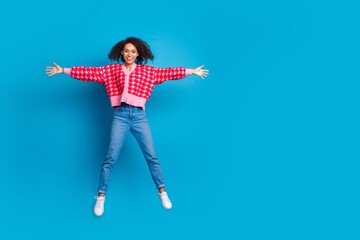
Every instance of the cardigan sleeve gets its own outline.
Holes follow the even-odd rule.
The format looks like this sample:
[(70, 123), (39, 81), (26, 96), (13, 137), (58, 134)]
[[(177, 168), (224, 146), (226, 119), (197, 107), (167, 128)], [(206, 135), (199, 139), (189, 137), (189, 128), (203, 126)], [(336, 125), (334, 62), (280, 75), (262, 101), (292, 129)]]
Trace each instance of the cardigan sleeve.
[(176, 80), (181, 79), (187, 76), (192, 74), (192, 70), (191, 69), (187, 69), (183, 67), (175, 68), (172, 67), (168, 68), (155, 68), (154, 66), (154, 84), (160, 84), (168, 80)]
[(85, 82), (90, 82), (88, 81), (97, 82), (102, 84), (106, 84), (105, 83), (104, 67), (92, 67), (78, 66), (74, 66), (71, 68), (64, 68), (64, 73), (69, 75), (74, 78)]

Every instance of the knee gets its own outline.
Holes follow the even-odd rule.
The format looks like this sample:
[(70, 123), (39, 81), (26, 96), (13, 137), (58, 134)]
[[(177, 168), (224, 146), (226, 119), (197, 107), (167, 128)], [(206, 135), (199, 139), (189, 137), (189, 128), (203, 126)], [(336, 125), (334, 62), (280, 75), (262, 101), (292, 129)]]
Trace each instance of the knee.
[(153, 164), (159, 165), (159, 162), (156, 156), (152, 156), (152, 157), (147, 158), (147, 162)]
[(105, 157), (104, 161), (104, 165), (105, 163), (108, 164), (112, 164), (110, 163), (114, 164), (115, 163), (117, 158), (118, 158), (118, 152), (114, 151), (108, 151), (108, 152)]
[(112, 169), (115, 164), (115, 162), (113, 158), (105, 158), (104, 163), (103, 161), (102, 167), (105, 168)]

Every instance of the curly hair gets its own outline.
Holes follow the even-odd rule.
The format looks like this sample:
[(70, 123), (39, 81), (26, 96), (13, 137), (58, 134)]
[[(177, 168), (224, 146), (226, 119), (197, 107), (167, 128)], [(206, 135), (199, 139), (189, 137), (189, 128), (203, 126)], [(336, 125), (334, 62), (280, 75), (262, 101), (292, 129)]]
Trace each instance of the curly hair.
[(125, 45), (129, 43), (133, 44), (136, 48), (139, 54), (139, 55), (136, 59), (136, 64), (138, 64), (142, 65), (143, 63), (147, 63), (149, 59), (153, 61), (154, 57), (150, 49), (150, 47), (147, 43), (142, 40), (138, 38), (132, 37), (128, 37), (128, 38), (124, 40), (119, 42), (113, 47), (107, 57), (111, 60), (119, 62), (119, 59), (121, 62), (125, 62), (125, 60), (121, 54), (121, 51), (123, 51)]

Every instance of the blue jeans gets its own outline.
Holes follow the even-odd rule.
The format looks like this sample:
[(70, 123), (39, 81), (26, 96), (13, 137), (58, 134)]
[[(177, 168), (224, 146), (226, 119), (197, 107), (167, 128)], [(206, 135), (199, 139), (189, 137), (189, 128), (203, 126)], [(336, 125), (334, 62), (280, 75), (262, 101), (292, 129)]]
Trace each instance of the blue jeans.
[(152, 137), (145, 111), (140, 107), (136, 107), (123, 103), (120, 106), (115, 108), (112, 124), (110, 143), (106, 156), (102, 165), (98, 191), (100, 193), (106, 193), (110, 179), (112, 170), (117, 160), (121, 148), (128, 132), (130, 130), (139, 144), (148, 165), (153, 180), (157, 188), (161, 188), (165, 186), (163, 179), (162, 171), (160, 165), (156, 156)]

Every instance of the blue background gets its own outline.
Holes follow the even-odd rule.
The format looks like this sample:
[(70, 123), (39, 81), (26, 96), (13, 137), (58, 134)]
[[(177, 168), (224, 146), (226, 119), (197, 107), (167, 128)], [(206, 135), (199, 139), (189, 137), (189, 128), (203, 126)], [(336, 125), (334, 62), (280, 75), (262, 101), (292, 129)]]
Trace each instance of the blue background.
[[(145, 239), (359, 239), (359, 119), (359, 41), (359, 5), (354, 1), (186, 1), (177, 2), (159, 1), (131, 1), (30, 1), (4, 2), (0, 10), (1, 30), (1, 105), (0, 226), (3, 236), (13, 239), (96, 239), (100, 238)], [(94, 217), (93, 210), (101, 164), (108, 147), (113, 110), (103, 84), (82, 82), (63, 74), (47, 76), (44, 70), (54, 62), (62, 67), (83, 66), (102, 66), (114, 63), (106, 58), (114, 44), (130, 36), (138, 37), (148, 42), (155, 56), (152, 66), (195, 68), (202, 65), (211, 72), (205, 80), (195, 75), (176, 81), (169, 81), (155, 87), (146, 108), (158, 158), (161, 164), (173, 209), (167, 210), (162, 207), (140, 149), (132, 135), (128, 135), (113, 174), (102, 218)]]

